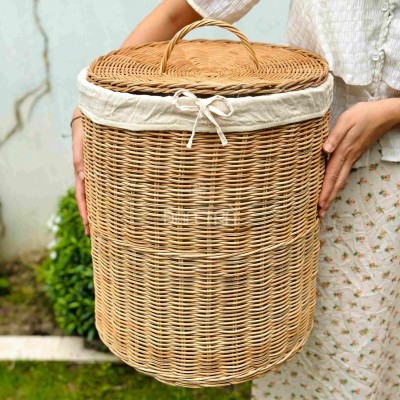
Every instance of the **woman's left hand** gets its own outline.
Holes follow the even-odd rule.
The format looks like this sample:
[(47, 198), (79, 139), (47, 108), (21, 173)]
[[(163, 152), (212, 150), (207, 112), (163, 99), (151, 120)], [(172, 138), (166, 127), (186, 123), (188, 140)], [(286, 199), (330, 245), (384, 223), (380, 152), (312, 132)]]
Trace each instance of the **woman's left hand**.
[(389, 98), (370, 102), (360, 102), (348, 109), (339, 116), (334, 126), (323, 145), (323, 150), (331, 154), (327, 164), (323, 184), (318, 203), (320, 217), (323, 217), (337, 195), (346, 185), (349, 173), (353, 165), (370, 146), (395, 125), (400, 123), (400, 98)]

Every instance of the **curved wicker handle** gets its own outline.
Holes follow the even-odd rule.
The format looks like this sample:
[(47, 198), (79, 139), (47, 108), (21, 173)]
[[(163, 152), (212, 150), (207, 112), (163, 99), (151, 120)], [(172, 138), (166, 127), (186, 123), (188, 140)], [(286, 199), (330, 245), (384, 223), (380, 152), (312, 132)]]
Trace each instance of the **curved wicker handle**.
[(259, 62), (256, 55), (254, 50), (250, 42), (246, 36), (241, 33), (238, 29), (231, 25), (222, 21), (211, 19), (202, 19), (186, 26), (179, 31), (175, 35), (168, 44), (161, 61), (160, 69), (160, 73), (164, 73), (167, 68), (167, 63), (174, 47), (184, 36), (192, 30), (199, 27), (206, 26), (217, 26), (228, 30), (233, 33), (239, 38), (241, 42), (245, 47), (254, 63), (257, 68), (259, 67)]

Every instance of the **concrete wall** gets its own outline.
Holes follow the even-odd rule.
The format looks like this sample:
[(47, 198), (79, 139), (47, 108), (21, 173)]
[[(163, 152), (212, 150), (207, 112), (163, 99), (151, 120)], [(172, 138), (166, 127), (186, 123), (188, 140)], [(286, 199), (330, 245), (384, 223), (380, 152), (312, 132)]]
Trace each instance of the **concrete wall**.
[[(0, 259), (9, 259), (44, 247), (49, 240), (46, 222), (55, 209), (58, 199), (73, 183), (73, 175), (69, 121), (77, 100), (76, 75), (96, 57), (118, 47), (133, 28), (159, 2), (154, 0), (86, 0), (82, 1), (36, 0), (5, 0), (0, 15), (0, 57), (2, 61), (0, 71), (0, 227)], [(261, 0), (252, 11), (236, 24), (251, 40), (275, 43), (281, 42), (286, 23), (289, 0)], [(203, 28), (189, 34), (187, 38), (234, 38), (231, 34), (217, 28)]]

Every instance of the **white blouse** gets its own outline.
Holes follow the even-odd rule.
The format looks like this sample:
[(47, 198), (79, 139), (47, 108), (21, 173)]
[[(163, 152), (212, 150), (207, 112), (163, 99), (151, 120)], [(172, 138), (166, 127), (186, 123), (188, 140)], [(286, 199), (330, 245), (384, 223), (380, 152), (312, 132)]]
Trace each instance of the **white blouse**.
[[(400, 97), (400, 0), (291, 0), (287, 25), (285, 34), (284, 43), (306, 49), (320, 55), (326, 59), (335, 78), (335, 82), (337, 97), (334, 101), (331, 122), (332, 127), (340, 113), (359, 101), (372, 101), (390, 97)], [(187, 0), (193, 9), (206, 18), (213, 18), (232, 23), (244, 16), (260, 0)], [(382, 160), (400, 162), (400, 124), (382, 136), (379, 140), (382, 151)], [(368, 149), (352, 167), (368, 166), (369, 150)]]

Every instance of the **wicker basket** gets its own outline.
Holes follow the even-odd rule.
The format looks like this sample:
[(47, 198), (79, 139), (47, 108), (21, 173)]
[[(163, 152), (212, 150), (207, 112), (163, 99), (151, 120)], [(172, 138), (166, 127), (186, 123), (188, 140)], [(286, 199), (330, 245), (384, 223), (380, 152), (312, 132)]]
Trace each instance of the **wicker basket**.
[[(98, 58), (79, 75), (80, 107), (83, 114), (86, 199), (90, 223), (94, 273), (96, 326), (102, 340), (121, 360), (143, 373), (169, 384), (188, 387), (217, 386), (240, 383), (262, 376), (297, 354), (305, 343), (313, 326), (319, 244), (318, 198), (322, 185), (326, 159), (321, 149), (328, 132), (330, 106), (332, 98), (332, 78), (324, 59), (300, 48), (249, 42), (235, 27), (220, 21), (202, 20), (184, 28), (169, 42), (159, 42), (117, 50)], [(181, 40), (184, 35), (194, 28), (208, 25), (220, 26), (236, 34), (241, 41)]]

